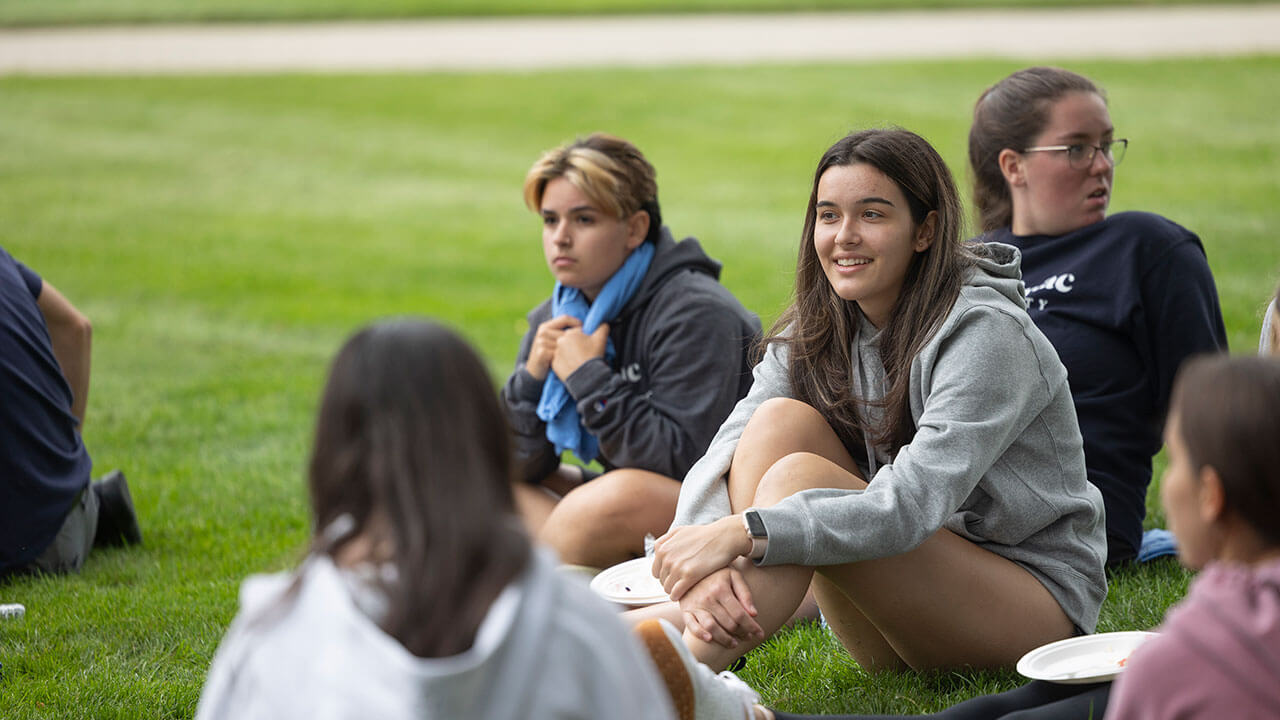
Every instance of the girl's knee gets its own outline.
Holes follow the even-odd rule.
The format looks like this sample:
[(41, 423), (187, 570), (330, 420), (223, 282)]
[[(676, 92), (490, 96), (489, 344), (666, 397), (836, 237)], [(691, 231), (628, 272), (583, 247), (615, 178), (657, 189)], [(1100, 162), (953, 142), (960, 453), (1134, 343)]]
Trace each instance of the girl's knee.
[(824, 417), (809, 404), (789, 398), (773, 398), (764, 402), (753, 412), (738, 444), (734, 459), (771, 465), (787, 455), (798, 452), (814, 453), (836, 461), (851, 469), (853, 462), (839, 437)]
[(628, 513), (641, 512), (651, 508), (665, 509), (668, 505), (673, 513), (679, 495), (680, 485), (677, 481), (652, 472), (634, 469), (618, 469), (604, 474), (590, 483), (596, 485), (596, 501), (611, 509), (615, 508), (620, 512)]
[(643, 536), (648, 532), (656, 535), (665, 531), (673, 519), (680, 486), (675, 481), (649, 473), (622, 470), (607, 473), (574, 489), (560, 501), (542, 529), (540, 539), (557, 550), (564, 562), (604, 567), (643, 553)]
[(788, 434), (810, 431), (817, 426), (830, 428), (825, 419), (814, 407), (802, 401), (784, 397), (775, 397), (762, 402), (753, 412), (744, 431), (744, 438), (747, 433)]
[(679, 484), (672, 480), (644, 471), (622, 469), (609, 472), (576, 488), (562, 499), (557, 508), (558, 520), (579, 525), (584, 528), (615, 528), (628, 525), (635, 521), (650, 525), (645, 519), (652, 516), (673, 517), (679, 491)]
[(786, 454), (771, 465), (761, 478), (756, 490), (755, 503), (760, 506), (772, 505), (792, 495), (805, 490), (822, 488), (857, 489), (865, 488), (866, 482), (829, 458), (812, 452), (799, 451)]

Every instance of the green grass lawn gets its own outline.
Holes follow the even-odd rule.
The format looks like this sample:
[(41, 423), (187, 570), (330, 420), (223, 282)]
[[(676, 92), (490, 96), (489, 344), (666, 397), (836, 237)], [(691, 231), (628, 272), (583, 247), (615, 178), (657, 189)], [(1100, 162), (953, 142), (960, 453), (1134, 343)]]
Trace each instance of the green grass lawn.
[[(95, 320), (94, 379), (85, 436), (99, 472), (121, 466), (129, 476), (146, 540), (141, 549), (95, 553), (79, 577), (20, 580), (0, 587), (0, 602), (26, 603), (26, 619), (0, 623), (0, 718), (183, 718), (192, 715), (209, 659), (236, 606), (237, 585), (246, 574), (288, 567), (298, 558), (309, 528), (302, 479), (319, 386), (329, 358), (349, 331), (375, 318), (402, 313), (434, 314), (461, 329), (484, 352), (497, 382), (510, 370), (526, 311), (549, 292), (536, 218), (521, 206), (520, 181), (540, 151), (580, 133), (604, 128), (634, 140), (658, 167), (665, 215), (677, 234), (696, 234), (726, 267), (722, 281), (769, 322), (785, 305), (812, 169), (823, 149), (849, 129), (897, 123), (930, 137), (955, 169), (962, 168), (967, 119), (978, 92), (1016, 67), (1005, 62), (954, 62), (506, 74), (216, 78), (4, 78), (0, 87), (0, 244), (35, 268)], [(1279, 153), (1280, 57), (1239, 60), (1073, 64), (1109, 88), (1118, 132), (1133, 140), (1117, 181), (1114, 210), (1141, 208), (1165, 214), (1202, 234), (1217, 279), (1233, 350), (1254, 352), (1263, 304), (1280, 276)], [(744, 674), (770, 702), (791, 710), (924, 711), (1017, 681), (1010, 673), (867, 676), (826, 638), (810, 629), (787, 635), (755, 654)], [(1186, 574), (1167, 563), (1115, 575), (1101, 629), (1149, 627), (1185, 589)]]
[[(1114, 5), (1113, 0), (911, 0), (905, 3), (892, 0), (377, 0), (373, 2), (355, 2), (351, 0), (0, 0), (0, 25), (46, 25), (139, 22), (270, 21), (361, 18), (365, 19), (514, 15), (597, 14), (798, 11), (937, 9), (944, 8), (991, 8)], [(1227, 4), (1243, 0), (1126, 0), (1126, 4), (1141, 5)]]

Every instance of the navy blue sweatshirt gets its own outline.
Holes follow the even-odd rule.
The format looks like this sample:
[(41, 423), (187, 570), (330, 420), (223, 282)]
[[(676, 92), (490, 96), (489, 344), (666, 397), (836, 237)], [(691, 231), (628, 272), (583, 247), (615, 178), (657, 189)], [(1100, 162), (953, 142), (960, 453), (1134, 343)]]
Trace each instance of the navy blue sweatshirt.
[(1227, 340), (1215, 285), (1201, 242), (1194, 233), (1156, 214), (1127, 211), (1061, 236), (1016, 236), (1008, 227), (988, 234), (984, 239), (1008, 243), (1020, 248), (1031, 317), (1053, 344), (1068, 372), (1068, 377), (1083, 436), (1088, 476), (1104, 497), (1110, 564), (1133, 558), (1140, 543), (1147, 491), (1152, 475), (1152, 458), (1162, 446), (1163, 423), (1175, 374), (1184, 360), (1198, 353), (1226, 351)]
[(71, 414), (72, 392), (55, 357), (46, 323), (36, 301), (44, 287), (41, 278), (0, 248), (0, 576), (29, 564), (52, 542), (75, 498), (90, 481), (91, 461), (80, 439), (77, 419)]

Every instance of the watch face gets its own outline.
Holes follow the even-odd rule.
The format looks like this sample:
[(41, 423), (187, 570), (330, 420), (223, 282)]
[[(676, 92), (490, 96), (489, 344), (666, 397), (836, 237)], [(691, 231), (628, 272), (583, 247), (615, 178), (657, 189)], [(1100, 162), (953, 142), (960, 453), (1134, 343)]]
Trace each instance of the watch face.
[(756, 512), (752, 511), (746, 513), (745, 516), (750, 535), (754, 537), (758, 537), (762, 538), (767, 536), (763, 522)]

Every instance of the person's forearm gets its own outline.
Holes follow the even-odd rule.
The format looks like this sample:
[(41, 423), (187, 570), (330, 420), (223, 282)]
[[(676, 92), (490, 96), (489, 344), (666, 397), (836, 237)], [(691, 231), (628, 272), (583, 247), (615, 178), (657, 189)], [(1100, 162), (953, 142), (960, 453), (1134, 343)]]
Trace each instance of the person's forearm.
[(92, 327), (90, 321), (73, 307), (58, 291), (46, 282), (37, 302), (46, 321), (55, 357), (72, 392), (71, 413), (83, 424), (86, 412), (90, 380), (91, 346)]
[(91, 327), (87, 321), (82, 324), (67, 325), (57, 329), (50, 327), (50, 333), (55, 355), (72, 392), (73, 397), (71, 411), (83, 426), (85, 418), (90, 380), (91, 348)]

